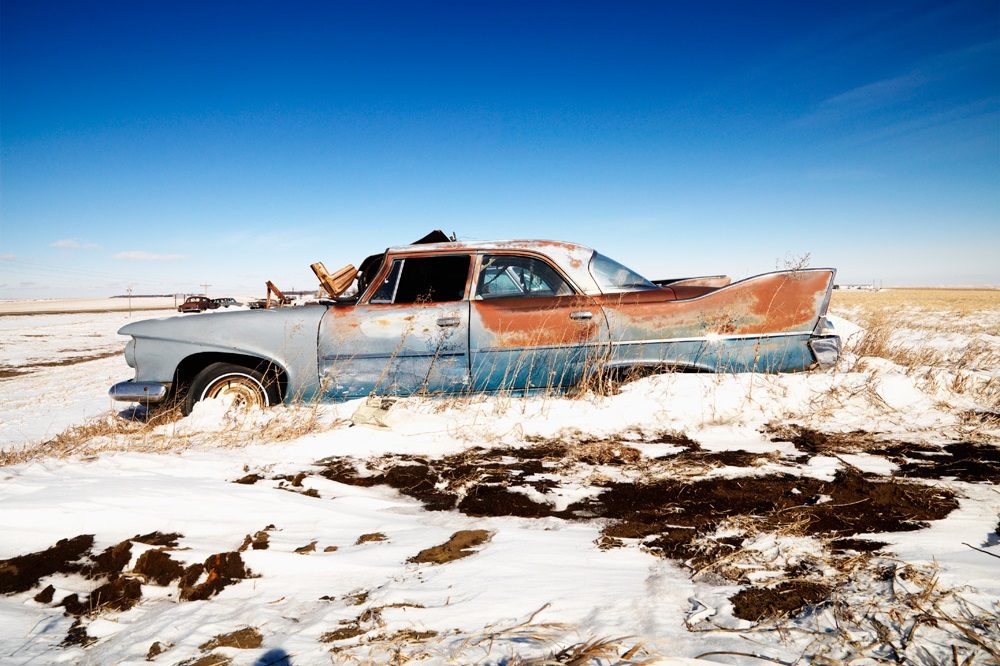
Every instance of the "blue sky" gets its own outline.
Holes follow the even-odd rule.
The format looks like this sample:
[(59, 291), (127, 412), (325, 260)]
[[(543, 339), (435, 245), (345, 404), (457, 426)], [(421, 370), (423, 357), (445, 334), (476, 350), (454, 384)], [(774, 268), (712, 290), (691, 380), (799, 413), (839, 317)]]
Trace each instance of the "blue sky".
[(308, 264), (321, 259), (331, 269), (438, 228), (467, 239), (556, 238), (589, 244), (654, 278), (725, 272), (737, 277), (771, 270), (787, 259), (809, 253), (813, 264), (839, 267), (841, 282), (883, 280), (887, 284), (1000, 284), (1000, 2), (865, 3), (475, 2), (136, 2), (3, 0), (0, 9), (0, 298), (111, 295), (132, 284), (136, 292), (196, 291), (206, 281), (212, 294), (262, 292), (266, 278), (288, 289), (315, 286)]

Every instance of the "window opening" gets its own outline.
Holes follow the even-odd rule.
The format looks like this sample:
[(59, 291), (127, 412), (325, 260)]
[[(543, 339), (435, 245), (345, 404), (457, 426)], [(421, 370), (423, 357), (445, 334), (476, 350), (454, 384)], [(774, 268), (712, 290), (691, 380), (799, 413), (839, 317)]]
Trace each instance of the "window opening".
[(570, 295), (574, 292), (567, 282), (547, 263), (537, 258), (512, 255), (486, 255), (483, 259), (477, 285), (477, 298), (484, 299), (507, 297), (545, 297)]
[(465, 297), (465, 291), (471, 260), (469, 255), (450, 255), (446, 256), (412, 257), (394, 260), (389, 274), (373, 296), (370, 302), (374, 304), (392, 303), (397, 304), (459, 301)]

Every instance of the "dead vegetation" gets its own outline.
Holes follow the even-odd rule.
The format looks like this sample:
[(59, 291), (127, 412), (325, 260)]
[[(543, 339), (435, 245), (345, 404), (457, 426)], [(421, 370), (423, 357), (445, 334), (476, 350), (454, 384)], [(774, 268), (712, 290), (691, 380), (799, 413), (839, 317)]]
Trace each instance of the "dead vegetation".
[(150, 452), (157, 453), (182, 451), (195, 446), (206, 446), (229, 448), (284, 442), (342, 426), (342, 421), (322, 419), (318, 404), (273, 407), (269, 410), (226, 414), (216, 428), (206, 431), (190, 427), (182, 420), (179, 405), (169, 405), (152, 410), (137, 407), (71, 427), (50, 440), (0, 451), (0, 467), (46, 458), (66, 458), (76, 456), (86, 456), (116, 451)]

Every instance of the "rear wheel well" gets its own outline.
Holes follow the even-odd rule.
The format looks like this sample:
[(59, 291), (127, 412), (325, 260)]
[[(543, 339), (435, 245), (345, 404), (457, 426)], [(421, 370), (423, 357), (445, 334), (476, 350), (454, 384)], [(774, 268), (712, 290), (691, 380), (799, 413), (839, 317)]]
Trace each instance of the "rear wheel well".
[(191, 355), (183, 359), (175, 370), (172, 394), (175, 399), (183, 399), (194, 378), (204, 369), (214, 363), (228, 363), (241, 366), (259, 371), (266, 377), (273, 377), (278, 387), (279, 397), (283, 400), (286, 394), (288, 375), (281, 366), (270, 360), (249, 355), (215, 352), (204, 352)]

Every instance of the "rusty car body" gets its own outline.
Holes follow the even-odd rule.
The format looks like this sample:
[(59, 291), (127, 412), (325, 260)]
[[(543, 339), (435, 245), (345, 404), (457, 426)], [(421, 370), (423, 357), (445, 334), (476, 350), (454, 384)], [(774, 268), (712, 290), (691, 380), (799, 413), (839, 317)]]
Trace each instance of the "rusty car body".
[(218, 313), (209, 317), (150, 320), (127, 325), (118, 332), (132, 337), (126, 348), (126, 360), (136, 371), (135, 378), (110, 388), (113, 399), (157, 404), (173, 396), (183, 397), (185, 410), (206, 397), (232, 397), (236, 400), (266, 405), (279, 401), (348, 399), (373, 395), (445, 394), (513, 390), (527, 393), (571, 387), (595, 373), (661, 370), (728, 372), (785, 372), (833, 365), (840, 353), (840, 340), (826, 318), (835, 270), (814, 268), (767, 273), (731, 283), (725, 275), (652, 282), (586, 246), (556, 241), (453, 242), (441, 234), (411, 245), (391, 247), (360, 264), (355, 295), (297, 307)]

